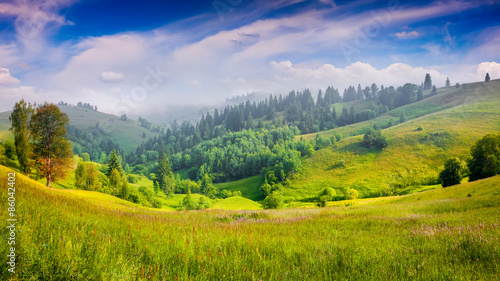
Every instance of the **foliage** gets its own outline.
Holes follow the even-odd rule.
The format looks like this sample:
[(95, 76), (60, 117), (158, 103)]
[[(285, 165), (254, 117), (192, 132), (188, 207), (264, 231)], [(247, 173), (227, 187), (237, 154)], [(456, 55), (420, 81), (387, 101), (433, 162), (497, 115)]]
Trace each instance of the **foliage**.
[(182, 203), (182, 208), (186, 210), (193, 210), (197, 209), (198, 205), (192, 198), (191, 192), (189, 189), (186, 196), (183, 200)]
[(17, 160), (16, 147), (14, 141), (10, 140), (6, 141), (5, 142), (3, 145), (5, 149), (5, 156), (9, 159), (13, 160)]
[(98, 190), (100, 186), (99, 185), (99, 175), (100, 173), (96, 167), (93, 163), (79, 163), (75, 171), (75, 185), (77, 188), (89, 190)]
[(109, 160), (107, 167), (106, 176), (111, 177), (112, 172), (115, 170), (119, 172), (121, 176), (122, 173), (123, 175), (123, 171), (122, 166), (120, 162), (116, 153), (116, 150), (113, 150), (110, 155)]
[(363, 145), (368, 148), (383, 148), (387, 146), (387, 142), (380, 129), (374, 129), (370, 128), (363, 138)]
[(472, 146), (470, 151), (471, 157), (468, 162), (469, 174), (469, 179), (472, 181), (500, 174), (500, 134), (488, 134), (480, 139)]
[(167, 196), (171, 195), (174, 191), (175, 188), (174, 183), (173, 174), (171, 170), (171, 166), (168, 158), (166, 154), (164, 154), (166, 153), (162, 154), (156, 174), (156, 180), (158, 183), (160, 189), (162, 189)]
[(50, 186), (51, 181), (55, 181), (59, 178), (64, 178), (71, 168), (72, 163), (71, 159), (72, 155), (70, 142), (66, 137), (66, 129), (69, 123), (69, 119), (67, 114), (61, 112), (55, 104), (45, 103), (36, 108), (36, 113), (31, 116), (29, 127), (30, 135), (32, 140), (33, 154), (35, 161), (35, 166), (42, 177), (46, 177), (47, 181), (47, 186)]
[(359, 194), (357, 190), (350, 188), (346, 196), (346, 199), (349, 200), (357, 199)]
[(113, 188), (113, 195), (116, 196), (116, 189), (119, 189), (122, 182), (121, 174), (120, 173), (117, 169), (113, 169), (109, 177), (109, 186)]
[(489, 82), (490, 81), (490, 77), (488, 72), (485, 77), (485, 82)]
[(283, 207), (284, 205), (284, 199), (280, 192), (276, 191), (270, 195), (265, 198), (262, 204), (265, 209), (278, 209)]
[(461, 161), (456, 158), (450, 158), (445, 162), (444, 169), (440, 172), (439, 176), (439, 180), (444, 188), (445, 187), (446, 187), (458, 184), (460, 184), (461, 181), (463, 177), (463, 167)]
[(30, 140), (29, 129), (29, 123), (34, 112), (33, 106), (29, 103), (26, 103), (23, 98), (20, 102), (16, 103), (10, 116), (9, 119), (12, 123), (12, 127), (10, 129), (14, 135), (15, 144), (17, 156), (21, 170), (25, 174), (30, 174), (30, 161), (31, 149), (29, 141)]

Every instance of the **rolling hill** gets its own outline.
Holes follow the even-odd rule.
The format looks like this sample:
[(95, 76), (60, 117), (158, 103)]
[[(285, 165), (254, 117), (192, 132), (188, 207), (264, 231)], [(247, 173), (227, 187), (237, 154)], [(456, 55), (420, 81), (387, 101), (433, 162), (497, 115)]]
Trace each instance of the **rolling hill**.
[[(462, 278), (466, 280), (494, 280), (500, 277), (500, 249), (498, 221), (500, 214), (500, 176), (446, 188), (403, 196), (363, 199), (340, 205), (333, 201), (328, 208), (253, 211), (235, 211), (209, 210), (190, 212), (172, 212), (144, 208), (110, 196), (84, 191), (50, 189), (17, 173), (15, 177), (16, 227), (16, 272), (13, 276), (4, 265), (0, 271), (0, 278), (12, 280), (40, 279), (59, 280), (87, 279), (98, 280), (204, 280), (226, 279), (243, 280), (303, 279), (320, 280), (326, 276), (330, 279), (383, 280), (445, 280)], [(0, 200), (7, 203), (7, 174), (13, 170), (0, 166)], [(5, 263), (11, 250), (7, 243), (0, 243), (1, 262)], [(8, 237), (10, 229), (0, 228), (1, 237)], [(6, 221), (8, 213), (5, 208), (0, 214), (1, 218)]]
[[(98, 123), (100, 129), (104, 132), (107, 137), (117, 143), (126, 154), (133, 150), (145, 140), (155, 135), (154, 133), (140, 126), (140, 124), (135, 120), (131, 120), (123, 121), (117, 116), (97, 111), (65, 105), (58, 105), (61, 110), (67, 114), (70, 120), (70, 125), (74, 126), (80, 130), (84, 130), (90, 128), (96, 128)], [(11, 132), (8, 130), (11, 125), (9, 120), (10, 112), (0, 113), (0, 139), (13, 139)], [(143, 133), (145, 134), (145, 138), (143, 138)]]

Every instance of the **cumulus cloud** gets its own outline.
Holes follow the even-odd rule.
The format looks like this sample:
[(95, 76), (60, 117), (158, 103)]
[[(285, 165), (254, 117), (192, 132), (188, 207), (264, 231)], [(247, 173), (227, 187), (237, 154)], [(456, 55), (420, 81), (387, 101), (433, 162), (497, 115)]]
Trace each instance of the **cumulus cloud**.
[(477, 79), (480, 80), (484, 79), (486, 75), (486, 73), (489, 73), (491, 79), (500, 79), (500, 63), (494, 62), (484, 62), (480, 64), (479, 64), (477, 68)]
[(410, 32), (402, 31), (404, 32), (399, 32), (394, 35), (400, 39), (406, 39), (417, 38), (419, 35), (420, 34), (416, 31), (412, 31)]
[(0, 68), (0, 85), (6, 85), (17, 84), (21, 82), (16, 78), (14, 77), (10, 74), (10, 70), (6, 68)]
[(438, 86), (443, 86), (447, 76), (435, 70), (418, 67), (413, 67), (407, 64), (401, 63), (394, 63), (383, 69), (378, 69), (367, 63), (357, 62), (343, 68), (337, 68), (330, 64), (324, 64), (318, 67), (306, 67), (294, 66), (291, 62), (287, 61), (277, 62), (274, 61), (270, 63), (276, 75), (276, 79), (284, 85), (298, 89), (310, 88), (311, 89), (324, 89), (329, 86), (338, 87), (340, 91), (352, 85), (356, 87), (359, 83), (362, 86), (368, 86), (375, 82), (377, 85), (392, 86), (401, 86), (407, 83), (413, 83), (419, 85), (423, 82), (426, 73), (430, 73), (433, 80)]
[(102, 72), (99, 77), (101, 81), (107, 83), (111, 83), (120, 82), (125, 80), (125, 77), (123, 73), (120, 73), (109, 71), (105, 72)]

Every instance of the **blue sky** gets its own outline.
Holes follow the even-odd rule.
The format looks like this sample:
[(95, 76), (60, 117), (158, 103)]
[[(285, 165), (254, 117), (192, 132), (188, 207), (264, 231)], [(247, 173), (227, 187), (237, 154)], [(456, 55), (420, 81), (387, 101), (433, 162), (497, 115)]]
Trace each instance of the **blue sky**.
[(190, 104), (215, 104), (229, 97), (253, 92), (283, 94), (291, 90), (310, 89), (314, 92), (331, 85), (341, 90), (350, 85), (366, 86), (372, 83), (397, 86), (410, 82), (420, 84), (426, 73), (430, 73), (436, 86), (443, 86), (447, 76), (453, 84), (482, 80), (487, 71), (493, 79), (500, 78), (500, 1), (462, 1), (454, 0), (432, 1), (397, 1), (267, 0), (166, 1), (74, 0), (12, 0), (0, 2), (0, 111), (8, 110), (21, 98), (37, 102), (46, 101), (89, 102), (110, 113), (144, 114), (167, 111), (178, 106)]

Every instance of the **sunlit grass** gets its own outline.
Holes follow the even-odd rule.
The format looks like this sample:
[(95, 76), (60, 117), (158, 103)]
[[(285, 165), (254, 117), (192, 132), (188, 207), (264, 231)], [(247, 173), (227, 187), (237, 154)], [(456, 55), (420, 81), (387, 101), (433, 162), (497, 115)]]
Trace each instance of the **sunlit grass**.
[[(332, 202), (337, 207), (249, 211), (227, 211), (217, 210), (166, 212), (133, 206), (107, 195), (84, 191), (49, 189), (18, 174), (16, 192), (18, 220), (16, 238), (17, 262), (15, 280), (218, 280), (222, 279), (241, 280), (445, 280), (453, 279), (473, 280), (496, 280), (500, 278), (500, 177), (403, 196), (364, 199), (345, 202)], [(0, 166), (0, 201), (6, 202), (7, 195), (6, 176), (8, 169)], [(7, 242), (0, 244), (0, 262), (6, 264)], [(0, 279), (12, 277), (4, 265), (0, 272)], [(7, 237), (7, 228), (0, 228), (1, 237)], [(1, 217), (5, 222), (7, 209), (2, 208)]]

